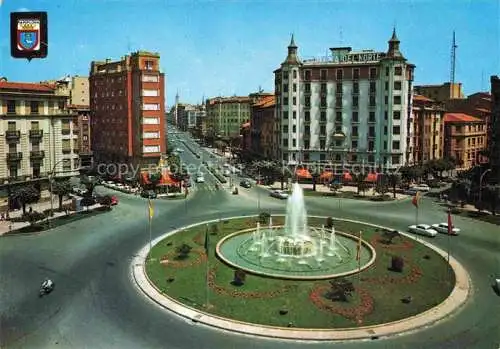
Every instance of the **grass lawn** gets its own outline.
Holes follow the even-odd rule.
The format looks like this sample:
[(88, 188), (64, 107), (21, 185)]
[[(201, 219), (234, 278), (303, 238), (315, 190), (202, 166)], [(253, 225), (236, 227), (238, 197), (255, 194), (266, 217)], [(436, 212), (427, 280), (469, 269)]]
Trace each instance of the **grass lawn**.
[[(363, 239), (371, 243), (378, 253), (374, 264), (364, 272), (346, 278), (354, 283), (355, 291), (347, 302), (327, 300), (324, 295), (330, 289), (328, 280), (312, 281), (280, 280), (247, 274), (244, 286), (233, 286), (234, 270), (218, 260), (215, 254), (215, 246), (222, 237), (239, 230), (255, 226), (256, 218), (230, 220), (209, 226), (209, 293), (210, 313), (246, 322), (285, 327), (291, 322), (295, 327), (316, 328), (337, 328), (363, 326), (394, 321), (420, 313), (442, 302), (450, 293), (454, 284), (453, 272), (444, 259), (431, 250), (405, 237), (397, 237), (391, 245), (384, 244), (381, 233), (374, 228), (359, 224), (339, 221), (334, 222), (336, 230), (349, 233), (363, 231)], [(205, 226), (198, 226), (178, 233), (164, 240), (153, 248), (151, 257), (146, 266), (147, 275), (164, 293), (189, 306), (205, 311), (207, 258), (204, 249)], [(405, 261), (404, 271), (400, 273), (389, 270), (391, 259), (395, 255), (403, 257)], [(186, 258), (179, 261), (176, 248), (186, 243), (193, 248)], [(319, 226), (325, 223), (325, 219), (309, 218), (309, 226)], [(284, 223), (284, 217), (273, 217), (273, 224), (279, 225)], [(410, 304), (403, 303), (402, 299), (409, 296), (413, 297)], [(280, 310), (286, 310), (286, 314), (280, 314)]]

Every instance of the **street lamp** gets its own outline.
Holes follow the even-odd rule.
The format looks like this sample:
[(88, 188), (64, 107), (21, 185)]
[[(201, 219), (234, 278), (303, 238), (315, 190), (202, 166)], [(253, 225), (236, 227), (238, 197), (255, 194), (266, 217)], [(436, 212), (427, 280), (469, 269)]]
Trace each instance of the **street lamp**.
[(52, 169), (49, 174), (49, 185), (50, 197), (50, 201), (51, 209), (50, 214), (47, 218), (48, 224), (50, 229), (50, 221), (49, 216), (52, 216), (54, 208), (53, 207), (53, 179), (55, 170), (58, 164), (59, 164), (65, 160), (66, 159), (61, 159), (55, 163)]
[(482, 205), (482, 182), (484, 177), (487, 173), (491, 171), (491, 169), (486, 169), (488, 170), (484, 171), (480, 177), (479, 186), (479, 198), (478, 203), (479, 211), (481, 211)]

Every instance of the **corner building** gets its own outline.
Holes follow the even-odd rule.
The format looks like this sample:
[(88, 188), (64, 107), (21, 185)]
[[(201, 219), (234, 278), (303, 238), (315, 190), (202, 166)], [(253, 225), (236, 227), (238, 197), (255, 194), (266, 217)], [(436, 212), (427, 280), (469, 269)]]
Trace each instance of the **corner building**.
[(92, 125), (92, 143), (95, 160), (99, 163), (125, 163), (138, 166), (158, 165), (166, 150), (165, 125), (165, 109), (164, 74), (160, 72), (159, 67), (160, 58), (158, 54), (141, 51), (124, 56), (120, 61), (107, 60), (103, 62), (92, 62), (90, 72), (90, 105)]
[(312, 163), (331, 163), (342, 166), (360, 166), (382, 168), (395, 168), (408, 162), (410, 156), (411, 138), (410, 122), (414, 65), (407, 62), (399, 48), (400, 42), (394, 30), (387, 52), (377, 52), (370, 50), (355, 52), (349, 47), (331, 48), (331, 54), (328, 58), (301, 60), (298, 56), (297, 47), (292, 36), (286, 59), (275, 72), (276, 111), (277, 123), (275, 134), (279, 147), (280, 156), (284, 164), (293, 165)]

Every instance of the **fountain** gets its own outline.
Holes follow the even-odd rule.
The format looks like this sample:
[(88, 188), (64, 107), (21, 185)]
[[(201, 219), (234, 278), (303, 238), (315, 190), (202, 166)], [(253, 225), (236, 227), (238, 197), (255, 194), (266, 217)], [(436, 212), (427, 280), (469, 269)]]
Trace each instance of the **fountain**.
[[(294, 183), (292, 194), (287, 201), (285, 222), (284, 226), (274, 226), (272, 217), (269, 218), (267, 229), (262, 227), (258, 222), (255, 229), (234, 233), (223, 239), (218, 243), (217, 252), (221, 259), (235, 267), (272, 276), (288, 278), (313, 278), (317, 279), (333, 277), (337, 274), (353, 273), (357, 271), (356, 251), (357, 243), (356, 237), (341, 233), (336, 233), (335, 228), (325, 228), (325, 226), (318, 228), (308, 226), (308, 219), (302, 189), (298, 183)], [(374, 250), (367, 245), (362, 250), (361, 256), (364, 264), (373, 262)]]

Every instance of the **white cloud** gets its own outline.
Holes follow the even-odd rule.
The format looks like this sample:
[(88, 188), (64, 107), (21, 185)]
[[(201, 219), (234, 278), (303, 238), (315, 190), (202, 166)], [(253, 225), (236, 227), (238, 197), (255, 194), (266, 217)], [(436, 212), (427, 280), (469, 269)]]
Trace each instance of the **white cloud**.
[(27, 8), (23, 8), (25, 7), (21, 8), (20, 8), (15, 11), (17, 12), (29, 12), (31, 11)]

